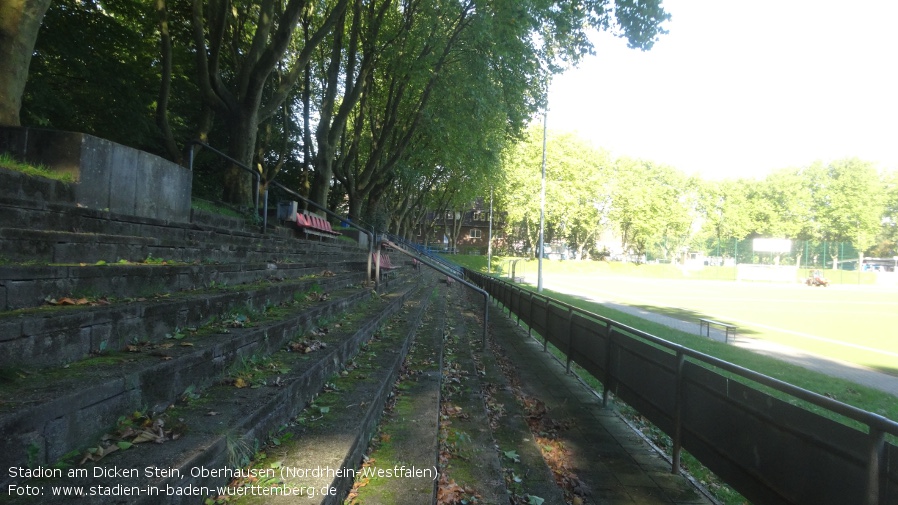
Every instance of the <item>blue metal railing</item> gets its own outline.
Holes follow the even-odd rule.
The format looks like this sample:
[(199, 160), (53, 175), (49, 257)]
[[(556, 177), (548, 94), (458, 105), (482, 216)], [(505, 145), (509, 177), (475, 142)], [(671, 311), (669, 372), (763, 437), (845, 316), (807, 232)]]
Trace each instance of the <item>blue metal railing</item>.
[(435, 253), (433, 249), (427, 247), (421, 244), (417, 244), (395, 235), (389, 234), (384, 234), (385, 237), (392, 242), (403, 246), (408, 250), (412, 250), (436, 263), (440, 265), (445, 269), (450, 271), (459, 276), (463, 276), (463, 268)]

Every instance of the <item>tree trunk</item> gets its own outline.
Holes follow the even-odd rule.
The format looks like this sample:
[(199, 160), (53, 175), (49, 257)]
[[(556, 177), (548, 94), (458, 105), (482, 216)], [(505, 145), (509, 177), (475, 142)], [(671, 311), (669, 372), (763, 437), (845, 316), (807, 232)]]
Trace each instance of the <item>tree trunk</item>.
[(52, 0), (0, 0), (0, 125), (20, 126), (20, 111), (31, 59), (36, 41), (43, 18)]
[[(249, 110), (230, 118), (229, 123), (231, 127), (228, 153), (230, 157), (245, 164), (252, 169), (253, 158), (258, 130), (258, 103), (255, 107), (249, 106)], [(229, 164), (223, 178), (223, 201), (241, 206), (250, 206), (254, 202), (253, 185), (254, 177), (243, 169), (233, 164)]]

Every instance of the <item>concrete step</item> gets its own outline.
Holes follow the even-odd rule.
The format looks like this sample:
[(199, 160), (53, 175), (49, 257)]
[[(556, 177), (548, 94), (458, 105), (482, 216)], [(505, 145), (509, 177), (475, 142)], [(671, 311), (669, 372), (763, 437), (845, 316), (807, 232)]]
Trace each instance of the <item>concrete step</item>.
[[(353, 361), (299, 417), (297, 426), (283, 433), (292, 435), (289, 443), (264, 447), (265, 458), (256, 460), (251, 467), (263, 468), (275, 461), (286, 471), (278, 476), (275, 486), (296, 491), (290, 496), (270, 496), (260, 500), (267, 504), (337, 504), (343, 502), (353, 483), (353, 478), (381, 416), (393, 396), (391, 391), (397, 378), (402, 372), (402, 364), (413, 340), (417, 336), (422, 316), (430, 311), (428, 296), (422, 295), (433, 288), (432, 278), (423, 291), (419, 291), (414, 299), (410, 298), (402, 312), (381, 328)], [(236, 503), (256, 503), (260, 501), (258, 495), (237, 500)], [(432, 460), (426, 470), (435, 472)], [(239, 487), (231, 492), (240, 493)]]
[(279, 351), (311, 329), (324, 318), (334, 318), (373, 298), (369, 289), (356, 287), (332, 292), (326, 301), (305, 300), (274, 307), (266, 314), (234, 314), (191, 332), (176, 335), (160, 345), (136, 346), (136, 352), (107, 352), (68, 366), (20, 374), (0, 385), (0, 432), (6, 434), (0, 444), (0, 459), (5, 466), (52, 465), (72, 450), (82, 448), (115, 424), (119, 417), (135, 410), (162, 411), (190, 388), (201, 389), (218, 381), (229, 367), (252, 356), (262, 356)]
[(515, 387), (504, 374), (490, 348), (482, 349), (482, 307), (472, 304), (460, 289), (441, 285), (442, 319), (430, 329), (431, 338), (418, 338), (407, 362), (406, 380), (398, 382), (395, 406), (379, 429), (368, 455), (371, 467), (421, 467), (438, 464), (440, 474), (438, 482), (407, 478), (358, 478), (348, 503), (356, 504), (493, 503), (540, 503), (558, 505), (569, 503), (558, 486), (537, 445), (537, 438), (528, 425), (528, 415), (513, 393)]
[(224, 286), (222, 280), (203, 289), (177, 292), (159, 292), (145, 297), (126, 299), (109, 297), (87, 300), (71, 300), (85, 305), (45, 305), (41, 307), (0, 313), (0, 369), (39, 368), (68, 364), (102, 352), (123, 351), (129, 346), (158, 343), (177, 333), (200, 327), (212, 320), (236, 311), (263, 312), (269, 307), (299, 300), (317, 293), (326, 293), (351, 286), (361, 286), (366, 277), (363, 271), (351, 271), (338, 274), (319, 268), (306, 267), (299, 269), (277, 272), (284, 276), (241, 285)]
[[(86, 489), (118, 489), (118, 497), (96, 496), (81, 499), (81, 503), (200, 503), (208, 496), (216, 496), (215, 486), (227, 485), (234, 469), (249, 463), (265, 443), (277, 439), (287, 441), (286, 431), (295, 427), (313, 426), (324, 416), (325, 421), (336, 417), (337, 407), (330, 411), (318, 404), (303, 415), (302, 410), (355, 359), (361, 349), (381, 328), (381, 340), (387, 342), (376, 355), (389, 361), (401, 360), (403, 353), (402, 338), (392, 339), (387, 327), (414, 327), (414, 316), (404, 315), (387, 323), (417, 291), (417, 285), (406, 284), (394, 293), (375, 298), (369, 296), (367, 304), (332, 320), (328, 325), (331, 331), (316, 337), (327, 346), (308, 353), (274, 349), (263, 358), (255, 358), (231, 370), (229, 377), (245, 377), (250, 387), (238, 387), (235, 380), (222, 382), (201, 390), (194, 390), (175, 406), (152, 417), (157, 420), (164, 416), (168, 427), (185, 430), (179, 438), (161, 443), (143, 443), (111, 454), (95, 464), (74, 465), (87, 471), (87, 477), (64, 477), (31, 481), (29, 485), (38, 486), (44, 494), (37, 498), (15, 498), (12, 503), (67, 503), (72, 498), (50, 497), (52, 484)], [(297, 433), (297, 440), (311, 440), (316, 448), (328, 443), (319, 436), (339, 438), (336, 428), (331, 427), (322, 434)], [(269, 464), (273, 459), (266, 458), (254, 468), (271, 472), (279, 468)], [(379, 360), (366, 373), (379, 373), (387, 368)], [(379, 401), (376, 389), (366, 397), (373, 409)], [(123, 488), (141, 490), (140, 495), (122, 496)], [(148, 476), (147, 467), (163, 470)], [(259, 485), (259, 480), (243, 479)]]
[(49, 178), (26, 175), (20, 172), (0, 167), (0, 200), (9, 199), (17, 199), (39, 203), (44, 202), (66, 202), (74, 204), (75, 199), (74, 185)]
[(114, 299), (147, 298), (162, 294), (196, 290), (219, 286), (235, 286), (270, 281), (274, 282), (314, 275), (320, 275), (324, 272), (341, 273), (364, 270), (366, 266), (364, 255), (349, 253), (326, 256), (309, 256), (299, 263), (251, 262), (236, 262), (225, 264), (206, 264), (169, 262), (92, 264), (76, 265), (0, 266), (0, 310), (8, 311), (46, 306), (48, 299), (79, 298)]
[(274, 233), (263, 234), (239, 232), (235, 230), (211, 228), (202, 224), (157, 222), (146, 219), (117, 216), (91, 210), (62, 207), (48, 216), (46, 211), (26, 211), (21, 205), (0, 205), (0, 257), (4, 263), (94, 263), (98, 261), (115, 262), (121, 259), (137, 263), (151, 257), (179, 261), (192, 261), (198, 258), (215, 262), (252, 261), (297, 261), (310, 254), (356, 252), (360, 249), (356, 243), (343, 240), (306, 240)]
[(368, 474), (358, 474), (346, 502), (353, 504), (378, 505), (417, 505), (434, 503), (436, 497), (439, 454), (440, 390), (444, 334), (447, 330), (447, 306), (444, 285), (439, 285), (431, 291), (432, 305), (425, 315), (393, 389), (393, 397), (369, 445), (369, 450), (359, 471)]

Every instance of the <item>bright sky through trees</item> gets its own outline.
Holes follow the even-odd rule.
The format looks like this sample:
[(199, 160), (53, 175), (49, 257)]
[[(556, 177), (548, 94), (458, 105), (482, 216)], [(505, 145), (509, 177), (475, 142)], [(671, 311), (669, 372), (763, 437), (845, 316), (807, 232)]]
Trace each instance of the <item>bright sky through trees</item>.
[(639, 157), (712, 179), (731, 177), (762, 177), (772, 169), (805, 166), (816, 160), (828, 161), (855, 156), (888, 169), (898, 169), (898, 31), (893, 28), (898, 15), (898, 0), (757, 0), (665, 0), (663, 5), (673, 18), (665, 25), (668, 30), (648, 53), (627, 49), (625, 41), (606, 34), (594, 35), (597, 54), (553, 81), (549, 98), (549, 128), (576, 132), (617, 156)]

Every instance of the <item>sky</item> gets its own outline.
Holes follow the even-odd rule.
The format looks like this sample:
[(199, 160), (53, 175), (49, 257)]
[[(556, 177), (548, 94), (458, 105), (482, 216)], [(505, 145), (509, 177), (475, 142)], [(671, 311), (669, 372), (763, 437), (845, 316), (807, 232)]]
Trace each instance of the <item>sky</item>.
[(664, 0), (663, 5), (673, 18), (664, 25), (668, 31), (648, 52), (627, 48), (626, 41), (606, 33), (593, 35), (597, 55), (587, 57), (578, 67), (554, 78), (549, 91), (548, 130), (573, 131), (616, 157), (627, 156), (652, 160), (707, 179), (750, 177), (762, 178), (773, 169), (807, 166), (817, 160), (825, 162), (853, 156), (885, 168), (898, 171), (898, 0)]

